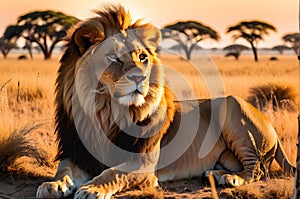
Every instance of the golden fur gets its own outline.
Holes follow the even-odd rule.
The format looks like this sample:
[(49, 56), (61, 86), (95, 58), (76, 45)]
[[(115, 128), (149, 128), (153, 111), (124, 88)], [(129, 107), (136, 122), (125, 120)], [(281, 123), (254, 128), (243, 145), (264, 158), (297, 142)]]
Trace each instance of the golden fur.
[[(142, 185), (156, 186), (157, 177), (162, 181), (180, 179), (203, 174), (207, 171), (216, 168), (220, 169), (213, 172), (219, 184), (239, 185), (246, 181), (258, 180), (266, 174), (269, 164), (275, 158), (283, 168), (285, 172), (290, 172), (293, 168), (286, 158), (275, 132), (269, 121), (257, 110), (240, 98), (232, 96), (220, 99), (199, 101), (174, 102), (172, 94), (165, 85), (163, 68), (155, 52), (160, 40), (160, 31), (150, 24), (143, 24), (139, 21), (132, 23), (130, 16), (121, 5), (108, 5), (102, 10), (97, 12), (98, 16), (87, 20), (79, 24), (69, 33), (68, 46), (62, 58), (56, 85), (56, 130), (59, 147), (56, 159), (60, 161), (55, 181), (42, 183), (37, 192), (38, 197), (70, 196), (76, 189), (75, 198), (99, 198), (103, 197), (108, 198), (115, 193)], [(175, 151), (179, 148), (185, 150), (180, 154), (169, 154), (168, 150), (162, 150), (166, 146), (170, 147), (170, 152)], [(207, 142), (204, 137), (215, 135), (214, 141)], [(202, 146), (206, 146), (204, 156), (198, 154)], [(183, 146), (189, 136), (191, 139), (189, 145)], [(193, 125), (196, 129), (195, 134), (190, 131)], [(171, 161), (167, 159), (173, 155), (177, 158)], [(180, 125), (185, 128), (180, 133)], [(182, 136), (180, 140), (176, 140), (178, 135)], [(122, 154), (115, 148), (122, 149)], [(198, 114), (199, 118), (193, 116)]]

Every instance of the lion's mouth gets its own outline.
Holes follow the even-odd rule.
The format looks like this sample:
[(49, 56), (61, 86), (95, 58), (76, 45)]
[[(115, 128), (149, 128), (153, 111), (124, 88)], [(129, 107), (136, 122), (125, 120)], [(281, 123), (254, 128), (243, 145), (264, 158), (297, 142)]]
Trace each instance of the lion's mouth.
[(133, 93), (138, 94), (142, 94), (143, 95), (142, 89), (137, 88)]
[(134, 105), (138, 107), (143, 105), (145, 103), (145, 99), (143, 95), (140, 91), (136, 90), (135, 91), (126, 95), (122, 96), (121, 96), (117, 98), (120, 104), (123, 105), (127, 106)]
[(127, 95), (138, 94), (144, 95), (146, 93), (143, 90), (142, 86), (138, 87), (132, 87), (120, 89), (114, 91), (113, 96), (114, 98), (118, 98), (123, 97)]
[(144, 104), (145, 100), (145, 96), (147, 95), (148, 91), (148, 86), (146, 86), (142, 84), (138, 85), (125, 86), (123, 88), (122, 85), (118, 85), (115, 89), (113, 93), (113, 97), (118, 100), (121, 105), (130, 106), (130, 105), (134, 105), (138, 107)]

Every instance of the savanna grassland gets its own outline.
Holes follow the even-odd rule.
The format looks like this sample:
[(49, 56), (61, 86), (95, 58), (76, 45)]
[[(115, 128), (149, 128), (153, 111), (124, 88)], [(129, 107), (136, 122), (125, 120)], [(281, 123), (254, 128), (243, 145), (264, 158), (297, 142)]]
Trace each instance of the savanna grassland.
[[(26, 157), (19, 158), (9, 168), (9, 173), (1, 174), (0, 187), (0, 196), (34, 196), (37, 187), (44, 179), (53, 177), (58, 163), (52, 162), (56, 152), (56, 146), (54, 134), (54, 88), (59, 56), (55, 56), (50, 60), (46, 61), (36, 55), (33, 60), (17, 60), (17, 55), (11, 55), (6, 59), (0, 58), (0, 142), (9, 136), (14, 129), (18, 130), (27, 125), (40, 125), (25, 136), (37, 149), (46, 152), (45, 160), (50, 164), (40, 166), (37, 160)], [(270, 56), (260, 56), (260, 61), (256, 63), (251, 56), (244, 55), (237, 61), (230, 58), (226, 58), (222, 55), (212, 55), (211, 58), (194, 55), (190, 63), (181, 58), (170, 55), (161, 55), (162, 63), (171, 68), (166, 76), (168, 84), (173, 88), (178, 99), (195, 97), (206, 98), (228, 95), (237, 95), (245, 99), (249, 97), (249, 88), (270, 83), (290, 86), (296, 96), (298, 89), (298, 66), (296, 56), (288, 55), (278, 55), (278, 61), (269, 61)], [(235, 189), (218, 189), (219, 193), (226, 193), (226, 197), (239, 198), (243, 197), (264, 198), (291, 198), (293, 186), (293, 178), (278, 174), (274, 174), (265, 181), (258, 182)], [(294, 163), (296, 158), (297, 126), (297, 111), (291, 111), (279, 109), (275, 110), (271, 107), (263, 107), (263, 111), (271, 121), (277, 131), (289, 159)], [(211, 198), (209, 185), (197, 178), (179, 182), (163, 184), (164, 195), (171, 198), (178, 197), (196, 197), (201, 196)], [(186, 81), (186, 86), (193, 89), (192, 93), (182, 88), (179, 81), (175, 81), (178, 75)], [(295, 108), (299, 99), (295, 99)], [(276, 164), (272, 168), (276, 170)], [(191, 63), (198, 67), (193, 67)]]

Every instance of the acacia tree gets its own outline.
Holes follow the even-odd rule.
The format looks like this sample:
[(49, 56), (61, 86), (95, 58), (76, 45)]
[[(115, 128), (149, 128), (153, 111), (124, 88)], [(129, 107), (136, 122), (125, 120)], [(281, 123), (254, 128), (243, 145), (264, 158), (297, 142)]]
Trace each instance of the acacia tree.
[(185, 53), (187, 59), (190, 60), (191, 56), (191, 52), (196, 48), (199, 42), (205, 39), (212, 39), (218, 41), (220, 37), (218, 33), (214, 29), (199, 22), (195, 21), (180, 21), (173, 24), (167, 25), (161, 30), (162, 34), (162, 38), (165, 39), (169, 38), (174, 40), (178, 43), (180, 47)]
[(6, 39), (2, 37), (1, 39), (0, 37), (0, 50), (4, 58), (6, 58), (8, 54), (11, 50), (15, 48), (16, 49), (18, 48), (17, 44)]
[(263, 40), (265, 35), (267, 35), (272, 31), (276, 32), (276, 28), (272, 25), (268, 23), (260, 21), (255, 20), (253, 21), (243, 21), (233, 26), (230, 26), (226, 31), (226, 33), (233, 33), (232, 37), (233, 37), (234, 40), (240, 39), (240, 38), (245, 40), (250, 43), (252, 51), (253, 51), (254, 59), (257, 63), (258, 59), (257, 52), (257, 46), (259, 41)]
[(282, 55), (284, 51), (291, 50), (291, 48), (285, 45), (277, 45), (273, 47), (272, 46), (272, 50), (276, 50), (277, 51)]
[(241, 55), (242, 51), (247, 50), (248, 50), (250, 49), (246, 46), (239, 44), (233, 44), (228, 46), (227, 46), (222, 49), (225, 51), (227, 51), (225, 55), (226, 57), (230, 56), (234, 56), (236, 60), (238, 60), (240, 55)]
[(298, 54), (298, 51), (300, 43), (300, 33), (296, 32), (297, 33), (291, 33), (285, 34), (282, 38), (282, 40), (286, 43), (290, 44), (291, 48), (293, 49), (296, 54)]
[[(67, 15), (61, 12), (56, 12), (49, 10), (45, 11), (36, 11), (20, 16), (17, 21), (17, 25), (11, 26), (11, 29), (19, 30), (16, 32), (11, 32), (3, 37), (14, 37), (18, 38), (22, 37), (26, 39), (26, 40), (30, 42), (25, 45), (31, 47), (31, 43), (36, 43), (41, 50), (44, 56), (44, 59), (48, 59), (51, 58), (52, 53), (57, 43), (62, 40), (62, 39), (66, 34), (67, 29), (79, 20), (72, 16)], [(28, 48), (29, 50), (32, 48)]]
[(7, 55), (12, 49), (16, 48), (16, 49), (18, 48), (17, 44), (17, 40), (21, 37), (21, 33), (22, 31), (20, 27), (12, 25), (11, 25), (7, 27), (6, 28), (3, 35), (0, 39), (0, 44), (1, 52), (3, 55), (5, 59)]

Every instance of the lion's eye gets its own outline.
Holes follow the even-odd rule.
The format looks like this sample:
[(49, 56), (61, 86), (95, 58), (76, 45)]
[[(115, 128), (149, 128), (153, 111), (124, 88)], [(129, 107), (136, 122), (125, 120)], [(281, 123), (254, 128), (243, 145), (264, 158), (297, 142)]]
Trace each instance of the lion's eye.
[(140, 55), (139, 53), (139, 58), (140, 62), (144, 63), (148, 58), (147, 54), (143, 53), (141, 53)]
[(108, 60), (112, 61), (113, 62), (118, 62), (118, 56), (116, 54), (112, 53), (113, 54), (108, 54), (107, 56)]

